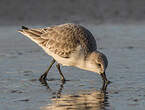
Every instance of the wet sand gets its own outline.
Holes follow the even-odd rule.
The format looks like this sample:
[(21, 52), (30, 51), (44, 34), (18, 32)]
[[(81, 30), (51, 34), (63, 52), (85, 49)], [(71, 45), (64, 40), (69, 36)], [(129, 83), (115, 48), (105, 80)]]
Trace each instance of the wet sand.
[(46, 70), (52, 58), (45, 54), (43, 50), (29, 39), (18, 33), (16, 31), (19, 27), (12, 26), (8, 27), (0, 27), (0, 109), (3, 110), (49, 110), (53, 108), (53, 110), (64, 110), (68, 107), (76, 109), (79, 107), (84, 110), (88, 108), (92, 110), (96, 109), (101, 110), (101, 109), (120, 110), (134, 110), (138, 109), (140, 110), (144, 110), (145, 88), (144, 84), (145, 84), (144, 74), (145, 70), (144, 66), (145, 62), (144, 57), (145, 59), (145, 26), (142, 24), (135, 25), (107, 24), (102, 25), (85, 25), (93, 34), (98, 44), (98, 49), (107, 55), (109, 60), (109, 66), (106, 73), (108, 77), (112, 82), (108, 87), (106, 93), (102, 93), (100, 90), (102, 83), (101, 77), (98, 74), (86, 71), (81, 70), (73, 67), (63, 67), (62, 71), (65, 77), (69, 80), (63, 85), (59, 79), (60, 77), (55, 66), (51, 70), (48, 76), (47, 87), (39, 82), (38, 79), (42, 73)]

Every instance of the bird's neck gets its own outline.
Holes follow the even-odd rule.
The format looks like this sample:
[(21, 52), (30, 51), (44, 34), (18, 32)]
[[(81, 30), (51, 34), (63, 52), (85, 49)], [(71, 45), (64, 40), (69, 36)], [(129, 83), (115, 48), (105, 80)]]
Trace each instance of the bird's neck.
[(89, 71), (96, 72), (96, 71), (92, 66), (92, 62), (91, 64), (92, 61), (91, 54), (86, 57), (83, 57), (79, 58), (77, 62), (78, 62), (75, 66), (81, 69)]

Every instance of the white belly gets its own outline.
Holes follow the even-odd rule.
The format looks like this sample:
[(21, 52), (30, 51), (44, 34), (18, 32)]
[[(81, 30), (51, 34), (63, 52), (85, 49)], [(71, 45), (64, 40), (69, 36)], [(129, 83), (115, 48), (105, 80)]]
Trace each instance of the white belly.
[(64, 58), (59, 56), (58, 55), (53, 53), (54, 52), (51, 52), (47, 49), (45, 49), (43, 48), (47, 54), (53, 57), (58, 63), (63, 65), (64, 66), (74, 66), (77, 62), (77, 60), (76, 59), (72, 57), (68, 58)]

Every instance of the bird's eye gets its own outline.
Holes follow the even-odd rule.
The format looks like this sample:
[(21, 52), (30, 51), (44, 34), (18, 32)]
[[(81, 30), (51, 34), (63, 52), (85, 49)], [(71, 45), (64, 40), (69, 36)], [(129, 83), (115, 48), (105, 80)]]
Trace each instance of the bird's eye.
[(101, 68), (101, 64), (97, 64), (99, 68), (100, 66)]

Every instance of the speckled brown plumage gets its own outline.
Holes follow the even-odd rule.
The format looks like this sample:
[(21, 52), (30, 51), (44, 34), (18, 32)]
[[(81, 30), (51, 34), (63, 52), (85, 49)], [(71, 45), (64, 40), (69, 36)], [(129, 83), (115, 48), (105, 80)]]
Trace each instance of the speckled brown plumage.
[(19, 30), (19, 33), (20, 32), (31, 39), (31, 40), (35, 42), (44, 49), (47, 54), (53, 57), (53, 60), (49, 67), (46, 71), (40, 78), (41, 79), (45, 79), (49, 70), (55, 62), (56, 61), (58, 62), (57, 67), (61, 76), (63, 81), (65, 80), (65, 79), (61, 71), (60, 70), (60, 65), (58, 64), (62, 64), (64, 66), (73, 66), (86, 70), (99, 73), (101, 76), (104, 82), (108, 83), (109, 82), (107, 79), (105, 72), (106, 69), (108, 64), (107, 57), (102, 53), (97, 50), (97, 47), (96, 42), (93, 36), (90, 31), (83, 27), (84, 26), (68, 23), (67, 24), (57, 25), (56, 26), (39, 29), (30, 29), (26, 27), (22, 26), (22, 30)]
[(58, 55), (62, 57), (66, 58), (70, 56), (72, 52), (74, 52), (77, 47), (80, 46), (82, 47), (85, 55), (86, 55), (91, 52), (95, 50), (96, 50), (97, 46), (96, 47), (96, 42), (92, 34), (87, 29), (82, 26), (74, 24), (69, 24), (64, 24), (51, 27), (40, 29), (33, 29), (25, 30), (28, 34), (32, 34), (31, 35), (36, 41), (38, 38), (39, 44), (46, 47), (50, 50), (49, 51), (53, 52)]

